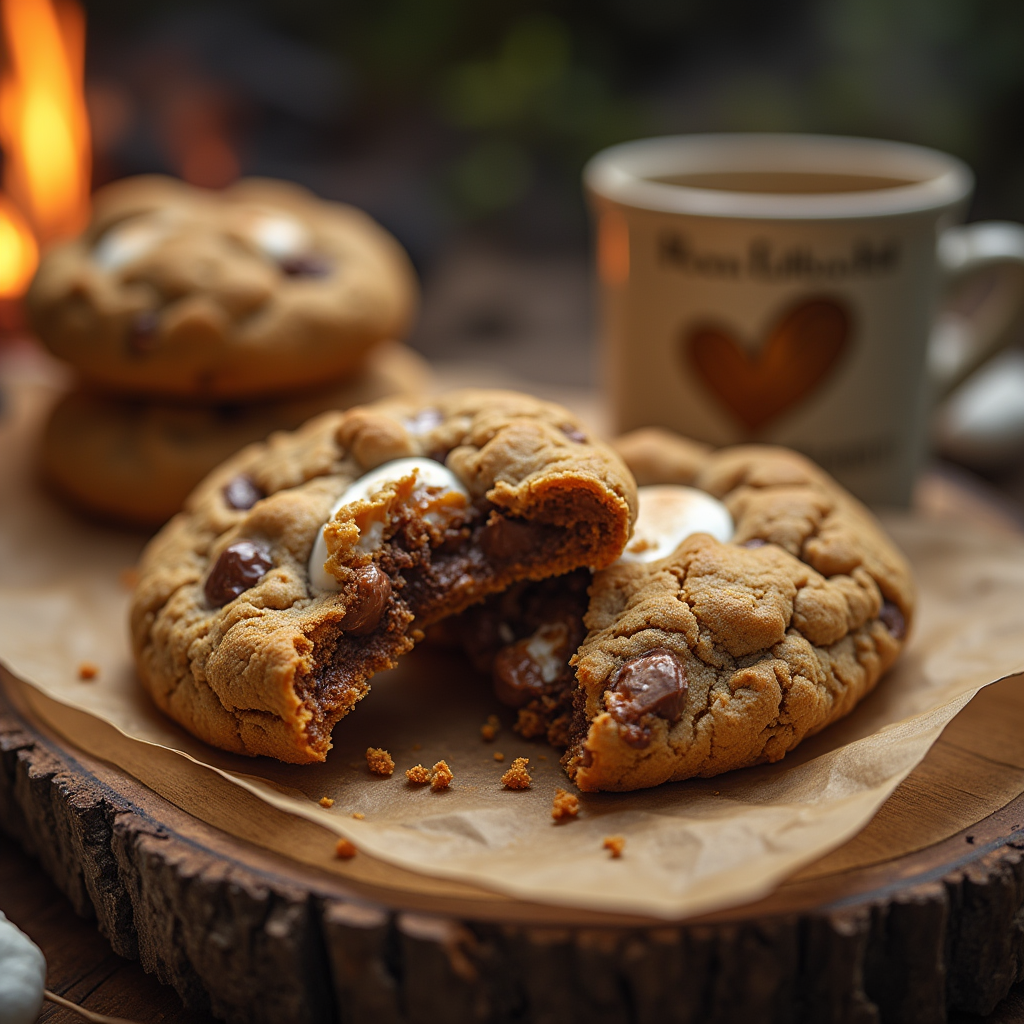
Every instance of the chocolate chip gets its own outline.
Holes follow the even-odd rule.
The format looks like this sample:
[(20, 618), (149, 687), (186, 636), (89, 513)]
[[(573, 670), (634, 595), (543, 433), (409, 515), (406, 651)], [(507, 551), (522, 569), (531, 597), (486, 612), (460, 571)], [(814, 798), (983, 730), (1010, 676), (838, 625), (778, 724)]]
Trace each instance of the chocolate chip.
[(212, 607), (221, 607), (258, 583), (273, 565), (268, 551), (263, 547), (248, 541), (239, 541), (225, 549), (218, 558), (205, 583), (204, 591), (208, 604)]
[(145, 355), (154, 349), (158, 341), (159, 316), (155, 311), (147, 310), (136, 313), (129, 330), (127, 344), (131, 353), (138, 355)]
[(391, 580), (379, 567), (372, 563), (366, 566), (355, 569), (355, 593), (341, 622), (341, 628), (348, 634), (358, 636), (367, 635), (377, 628), (383, 616), (392, 592)]
[(761, 538), (751, 538), (741, 543), (741, 547), (752, 549), (760, 548), (767, 545), (769, 542)]
[(512, 519), (500, 515), (487, 523), (480, 535), (480, 544), (485, 554), (490, 558), (499, 562), (535, 560), (537, 551), (550, 532), (552, 528), (522, 520)]
[(587, 439), (585, 434), (575, 427), (571, 425), (561, 425), (560, 429), (569, 439), (577, 443), (585, 443)]
[(303, 277), (320, 278), (325, 277), (331, 272), (332, 264), (327, 258), (313, 254), (286, 257), (280, 260), (279, 265), (283, 273), (290, 277)]
[(888, 601), (884, 601), (879, 614), (879, 618), (894, 638), (901, 641), (905, 637), (906, 629), (905, 618), (897, 605)]
[(495, 658), (493, 668), (493, 682), (495, 695), (502, 704), (512, 708), (521, 708), (533, 700), (543, 695), (546, 687), (541, 667), (531, 656), (527, 647), (528, 639), (513, 644), (500, 650)]
[(676, 654), (666, 648), (657, 648), (623, 664), (616, 674), (610, 688), (613, 697), (609, 711), (616, 720), (624, 725), (635, 725), (644, 715), (655, 714), (674, 723), (685, 712), (688, 684), (684, 667)]
[(232, 479), (223, 489), (223, 494), (228, 505), (239, 510), (246, 510), (251, 508), (254, 504), (265, 496), (264, 492), (260, 489), (250, 476), (241, 474)]

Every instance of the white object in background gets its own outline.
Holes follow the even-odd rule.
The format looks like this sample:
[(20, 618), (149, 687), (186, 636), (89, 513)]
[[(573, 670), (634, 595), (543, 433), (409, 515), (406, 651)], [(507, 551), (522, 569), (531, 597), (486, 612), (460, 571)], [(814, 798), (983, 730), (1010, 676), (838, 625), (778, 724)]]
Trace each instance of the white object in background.
[(262, 216), (251, 225), (251, 236), (259, 248), (271, 259), (282, 260), (302, 254), (311, 246), (311, 239), (309, 233), (301, 223), (289, 217), (281, 216)]
[(1024, 455), (1024, 351), (1009, 350), (995, 357), (960, 386), (939, 409), (934, 422), (934, 439), (940, 452), (962, 463), (980, 468), (993, 467)]
[(0, 1024), (34, 1024), (41, 1010), (46, 978), (46, 962), (43, 953), (35, 943), (0, 912)]
[(358, 500), (365, 500), (387, 483), (399, 480), (415, 471), (423, 485), (461, 493), (469, 500), (469, 492), (455, 475), (441, 463), (431, 459), (420, 457), (410, 457), (391, 461), (380, 466), (354, 481), (332, 507), (324, 526), (320, 528), (309, 559), (308, 568), (310, 587), (313, 593), (320, 593), (340, 590), (340, 584), (324, 567), (328, 554), (324, 537), (324, 528), (341, 508)]
[(639, 510), (634, 534), (620, 558), (622, 562), (639, 563), (652, 562), (668, 556), (689, 536), (696, 533), (706, 533), (723, 543), (730, 541), (734, 533), (734, 525), (730, 514), (722, 503), (707, 493), (698, 489), (679, 485), (655, 485), (638, 488)]

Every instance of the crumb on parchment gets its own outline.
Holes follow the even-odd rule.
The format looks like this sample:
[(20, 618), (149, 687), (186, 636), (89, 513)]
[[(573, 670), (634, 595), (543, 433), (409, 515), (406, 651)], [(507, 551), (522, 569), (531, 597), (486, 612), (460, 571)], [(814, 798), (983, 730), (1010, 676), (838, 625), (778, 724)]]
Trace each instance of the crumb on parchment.
[(406, 779), (411, 783), (419, 785), (428, 783), (430, 780), (430, 771), (420, 763), (410, 768), (405, 771)]
[(483, 740), (487, 742), (493, 741), (500, 730), (500, 719), (494, 714), (488, 716), (487, 720), (481, 727), (481, 735)]
[(355, 845), (349, 840), (345, 838), (339, 838), (335, 847), (335, 857), (342, 859), (350, 859), (356, 855), (357, 849)]
[(606, 837), (603, 842), (603, 848), (609, 850), (611, 858), (616, 859), (621, 857), (626, 843), (625, 837), (619, 835)]
[(505, 757), (504, 753), (496, 750), (493, 754), (493, 758), (496, 762), (500, 762), (504, 761)]
[(352, 818), (359, 820), (365, 820), (365, 813), (357, 811), (352, 813)]
[(382, 748), (375, 748), (369, 747), (366, 752), (366, 761), (370, 771), (375, 774), (387, 777), (392, 775), (394, 771), (395, 765), (394, 761), (388, 751)]
[(431, 778), (430, 782), (432, 791), (437, 791), (447, 789), (450, 785), (453, 779), (453, 773), (445, 760), (440, 760), (435, 764), (431, 770)]
[(332, 807), (335, 801), (331, 798), (326, 796), (322, 796), (318, 801), (320, 806), (324, 808), (328, 808)]
[(575, 819), (579, 812), (579, 800), (577, 796), (561, 788), (556, 788), (551, 814), (555, 822)]
[(95, 679), (99, 674), (99, 668), (94, 662), (84, 661), (78, 665), (78, 676), (80, 680), (87, 681)]
[(506, 788), (516, 790), (526, 789), (531, 785), (532, 779), (527, 770), (528, 758), (517, 757), (513, 760), (511, 766), (501, 777), (501, 784)]

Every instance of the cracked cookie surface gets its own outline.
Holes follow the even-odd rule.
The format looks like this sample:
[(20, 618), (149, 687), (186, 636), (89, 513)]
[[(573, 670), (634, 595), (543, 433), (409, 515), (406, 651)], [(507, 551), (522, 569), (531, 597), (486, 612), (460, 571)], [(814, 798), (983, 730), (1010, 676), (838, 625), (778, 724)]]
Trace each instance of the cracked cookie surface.
[(846, 714), (871, 690), (900, 653), (914, 613), (914, 589), (909, 566), (869, 512), (821, 470), (793, 451), (747, 445), (713, 452), (662, 431), (640, 431), (616, 443), (640, 482), (693, 485), (723, 502), (733, 517), (736, 532), (727, 544), (700, 532), (685, 539), (669, 557), (642, 565), (621, 561), (594, 576), (585, 623), (589, 632), (573, 660), (577, 679), (570, 741), (562, 764), (582, 790), (631, 790), (781, 759), (802, 740)]
[[(299, 763), (324, 760), (334, 724), (367, 692), (371, 675), (395, 664), (431, 624), (515, 583), (612, 563), (623, 549), (635, 518), (635, 483), (619, 457), (608, 447), (589, 438), (579, 422), (559, 406), (509, 392), (470, 390), (439, 397), (428, 404), (399, 399), (319, 417), (292, 434), (280, 434), (242, 451), (208, 476), (145, 551), (130, 613), (133, 644), (140, 679), (162, 709), (197, 736), (224, 749)], [(310, 556), (322, 543), (326, 561)]]
[(220, 192), (196, 188), (171, 178), (145, 176), (121, 180), (95, 193), (92, 220), (81, 237), (54, 247), (43, 258), (26, 300), (34, 330), (55, 355), (70, 362), (88, 385), (117, 393), (211, 402), (282, 393), (329, 382), (356, 371), (370, 347), (383, 340), (402, 338), (410, 322), (417, 291), (412, 265), (398, 242), (370, 217), (354, 208), (321, 200), (297, 185), (262, 179), (246, 179)]

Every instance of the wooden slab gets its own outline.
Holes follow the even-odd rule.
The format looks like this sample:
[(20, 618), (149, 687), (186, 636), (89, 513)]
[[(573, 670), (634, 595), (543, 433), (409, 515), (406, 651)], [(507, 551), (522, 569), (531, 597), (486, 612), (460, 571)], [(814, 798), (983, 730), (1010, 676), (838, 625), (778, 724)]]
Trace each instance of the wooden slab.
[(410, 904), (383, 879), (359, 885), (230, 836), (195, 820), (124, 773), (84, 754), (40, 725), (9, 691), (0, 694), (0, 824), (41, 861), (82, 915), (92, 917), (119, 954), (134, 958), (178, 990), (186, 1004), (231, 1021), (384, 1021), (435, 1024), (446, 1021), (776, 1021), (942, 1021), (950, 1010), (988, 1014), (1024, 974), (1024, 684), (1019, 676), (987, 688), (952, 722), (933, 749), (860, 836), (802, 872), (761, 903), (674, 927), (652, 922), (583, 921), (574, 913), (545, 907), (532, 921), (529, 907), (454, 905), (442, 897)]

